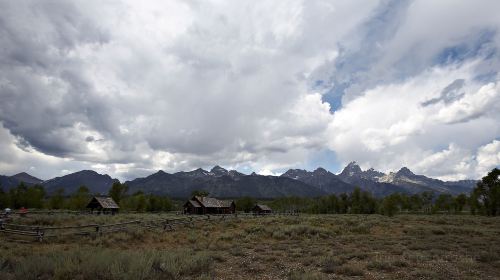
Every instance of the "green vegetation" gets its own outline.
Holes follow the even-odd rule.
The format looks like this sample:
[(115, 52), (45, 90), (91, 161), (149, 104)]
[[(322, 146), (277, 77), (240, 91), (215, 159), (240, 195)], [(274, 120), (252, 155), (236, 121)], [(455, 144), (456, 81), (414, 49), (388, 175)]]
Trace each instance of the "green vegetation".
[[(276, 210), (285, 212), (290, 211), (297, 211), (302, 213), (319, 214), (374, 214), (376, 213), (391, 216), (400, 213), (410, 213), (431, 214), (441, 212), (452, 214), (461, 214), (466, 209), (475, 209), (469, 205), (467, 196), (463, 194), (454, 197), (448, 194), (442, 194), (436, 197), (433, 193), (427, 192), (411, 195), (396, 193), (387, 196), (383, 198), (375, 198), (369, 193), (356, 188), (353, 193), (349, 194), (332, 195), (316, 198), (288, 197), (276, 199), (268, 202), (271, 207)], [(482, 213), (477, 211), (473, 213)]]
[(490, 216), (495, 216), (500, 214), (500, 169), (495, 168), (486, 176), (481, 180), (473, 191), (471, 197), (472, 212), (476, 213), (483, 214)]
[(119, 182), (114, 182), (109, 192), (109, 196), (111, 196), (116, 203), (120, 203), (123, 197), (124, 198), (125, 197), (128, 191), (128, 186)]
[[(33, 209), (59, 209), (84, 210), (90, 200), (92, 195), (86, 186), (81, 186), (73, 195), (66, 196), (63, 189), (56, 190), (54, 194), (47, 196), (43, 187), (39, 185), (29, 187), (22, 183), (18, 187), (10, 189), (7, 193), (0, 187), (0, 209), (8, 208), (18, 209), (22, 207)], [(108, 194), (114, 198), (118, 198), (119, 204), (122, 210), (145, 212), (146, 211), (156, 212), (161, 211), (170, 211), (175, 209), (174, 204), (168, 197), (142, 193), (138, 192), (131, 195), (126, 195), (127, 186), (119, 183), (115, 183)]]
[(257, 203), (257, 200), (253, 198), (249, 197), (243, 197), (241, 198), (240, 198), (235, 201), (236, 207), (238, 211), (251, 212), (253, 208)]

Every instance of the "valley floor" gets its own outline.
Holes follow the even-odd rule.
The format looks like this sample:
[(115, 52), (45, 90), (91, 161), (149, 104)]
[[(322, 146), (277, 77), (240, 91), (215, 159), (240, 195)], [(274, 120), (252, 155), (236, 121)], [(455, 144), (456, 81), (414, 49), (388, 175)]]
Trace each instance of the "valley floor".
[[(393, 217), (374, 215), (302, 215), (298, 216), (240, 217), (219, 221), (200, 221), (193, 224), (179, 225), (170, 231), (133, 225), (103, 235), (48, 237), (41, 243), (21, 243), (12, 241), (6, 234), (0, 234), (0, 279), (500, 279), (500, 218), (494, 218), (464, 215), (400, 215)], [(121, 214), (114, 216), (79, 216), (67, 214), (59, 214), (51, 216), (32, 216), (14, 219), (13, 223), (52, 226), (93, 224), (106, 224), (138, 219), (143, 222), (171, 218), (166, 214)]]

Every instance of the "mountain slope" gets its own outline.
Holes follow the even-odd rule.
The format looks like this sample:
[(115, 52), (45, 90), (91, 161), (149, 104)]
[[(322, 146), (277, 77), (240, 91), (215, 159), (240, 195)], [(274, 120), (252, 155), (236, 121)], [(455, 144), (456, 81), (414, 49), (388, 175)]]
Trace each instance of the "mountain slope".
[(405, 166), (398, 171), (387, 174), (374, 170), (373, 168), (363, 171), (356, 162), (350, 162), (339, 175), (339, 178), (348, 183), (358, 186), (363, 189), (369, 191), (378, 196), (383, 196), (395, 192), (414, 194), (423, 192), (446, 193), (452, 194), (469, 193), (476, 183), (474, 180), (466, 180), (454, 182), (453, 181), (447, 182), (427, 177), (423, 175), (416, 175)]
[[(330, 194), (350, 193), (357, 187), (369, 192), (378, 197), (385, 196), (396, 192), (412, 194), (427, 191), (452, 194), (469, 193), (476, 184), (476, 180), (448, 181), (443, 181), (415, 174), (405, 167), (401, 168), (398, 172), (391, 172), (387, 175), (372, 168), (364, 171), (354, 162), (350, 162), (338, 176), (322, 168), (311, 171), (296, 169), (291, 169), (280, 176), (265, 176), (254, 173), (246, 175), (234, 170), (227, 170), (219, 166), (215, 166), (209, 171), (200, 168), (187, 172), (182, 171), (172, 174), (160, 171), (144, 178), (139, 178), (126, 182), (129, 187), (129, 193), (140, 191), (179, 198), (186, 198), (195, 190), (207, 190), (212, 196), (225, 197), (233, 197), (250, 196), (258, 198), (271, 198), (287, 196), (298, 196), (311, 197)], [(23, 172), (12, 176), (0, 176), (0, 186), (6, 191), (16, 186), (22, 181), (28, 185), (39, 184), (43, 185), (49, 194), (60, 188), (64, 188), (67, 195), (75, 192), (80, 186), (84, 185), (88, 187), (92, 193), (107, 193), (114, 182), (119, 181), (107, 175), (102, 175), (90, 170), (84, 170), (74, 173), (44, 181)]]
[(52, 193), (57, 190), (61, 188), (65, 190), (65, 194), (70, 194), (76, 192), (79, 187), (83, 185), (90, 189), (90, 193), (95, 193), (106, 194), (109, 190), (114, 182), (118, 182), (118, 179), (113, 179), (108, 175), (103, 175), (91, 170), (83, 170), (78, 172), (77, 172), (60, 177), (57, 177), (43, 182), (42, 184), (45, 188), (48, 193)]
[(0, 175), (0, 187), (1, 187), (5, 190), (11, 189), (16, 187), (22, 182), (29, 186), (29, 185), (40, 184), (44, 181), (24, 172), (11, 176), (8, 176)]
[(12, 176), (10, 177), (20, 182), (23, 182), (27, 184), (40, 184), (44, 181), (31, 175), (25, 172), (22, 172)]
[(379, 178), (383, 177), (385, 174), (381, 172), (370, 169), (366, 171), (362, 171), (359, 165), (355, 162), (351, 162), (344, 168), (342, 172), (338, 175), (341, 180), (350, 184), (358, 187), (363, 190), (371, 193), (375, 196), (380, 197), (392, 194), (393, 193), (409, 193), (409, 191), (402, 187), (397, 185), (384, 182), (379, 182)]
[(141, 190), (148, 193), (167, 195), (172, 197), (183, 198), (189, 197), (194, 190), (204, 190), (217, 197), (233, 197), (250, 196), (258, 198), (271, 198), (295, 195), (296, 196), (306, 196), (306, 197), (322, 195), (326, 193), (315, 187), (302, 182), (283, 177), (255, 175), (257, 174), (245, 175), (235, 171), (228, 171), (220, 167), (216, 166), (210, 172), (202, 169), (198, 169), (188, 172), (180, 172), (171, 174), (161, 171), (144, 178), (140, 178), (126, 182), (131, 192)]
[(417, 192), (421, 192), (422, 190), (431, 191), (439, 193), (448, 193), (452, 194), (467, 193), (471, 191), (475, 184), (475, 181), (471, 180), (467, 180), (455, 182), (451, 181), (449, 182), (445, 182), (440, 180), (427, 177), (423, 175), (417, 175), (407, 168), (403, 167), (398, 171), (396, 173), (392, 172), (380, 178), (380, 181), (397, 185), (403, 187), (413, 193)]
[(19, 183), (20, 182), (10, 176), (0, 175), (0, 187), (5, 191), (10, 190), (8, 189), (16, 187)]
[(304, 170), (298, 169), (291, 169), (280, 176), (285, 177), (297, 180), (316, 187), (325, 192), (331, 194), (336, 194), (352, 192), (354, 190), (355, 186), (352, 185), (343, 181), (336, 175), (322, 168), (319, 168), (312, 172)]

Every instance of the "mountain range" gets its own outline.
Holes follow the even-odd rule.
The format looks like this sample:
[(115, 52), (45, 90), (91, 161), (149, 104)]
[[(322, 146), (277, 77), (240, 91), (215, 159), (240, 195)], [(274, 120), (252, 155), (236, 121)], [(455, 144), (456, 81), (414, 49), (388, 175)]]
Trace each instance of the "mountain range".
[(4, 188), (5, 189), (9, 189), (18, 185), (22, 182), (26, 184), (27, 185), (42, 184), (43, 180), (37, 178), (25, 172), (23, 172), (10, 176), (0, 175), (0, 186)]
[[(396, 172), (385, 173), (377, 171), (372, 168), (363, 171), (356, 162), (350, 162), (339, 175), (321, 168), (311, 171), (299, 169), (291, 169), (279, 176), (271, 176), (259, 175), (254, 173), (247, 175), (234, 170), (227, 170), (219, 166), (215, 166), (209, 171), (200, 168), (187, 172), (167, 173), (161, 170), (146, 177), (133, 179), (125, 182), (131, 194), (138, 191), (177, 198), (187, 198), (194, 190), (204, 190), (216, 197), (234, 197), (249, 196), (257, 198), (272, 198), (288, 196), (316, 197), (321, 195), (347, 193), (352, 192), (357, 186), (365, 191), (371, 192), (374, 196), (381, 197), (394, 193), (414, 194), (429, 191), (436, 193), (447, 193), (455, 195), (461, 193), (469, 193), (478, 181), (473, 180), (451, 181), (444, 181), (415, 174), (405, 167)], [(23, 172), (12, 176), (0, 176), (0, 186), (7, 190), (23, 182), (28, 185), (41, 184), (49, 194), (63, 187), (66, 194), (74, 193), (80, 186), (84, 185), (88, 187), (92, 193), (107, 194), (113, 183), (119, 181), (105, 174), (100, 174), (91, 170), (83, 170), (78, 172), (44, 181)]]

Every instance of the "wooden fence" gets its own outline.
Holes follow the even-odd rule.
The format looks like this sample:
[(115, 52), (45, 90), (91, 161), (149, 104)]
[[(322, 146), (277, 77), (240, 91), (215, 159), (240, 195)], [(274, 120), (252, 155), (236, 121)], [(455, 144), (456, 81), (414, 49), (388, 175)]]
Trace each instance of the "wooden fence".
[[(267, 216), (298, 215), (298, 213), (278, 213), (259, 215), (251, 213), (239, 213), (235, 214), (203, 215), (189, 216), (183, 215), (182, 217), (174, 218), (159, 219), (147, 221), (139, 220), (132, 220), (118, 223), (106, 224), (93, 224), (69, 226), (50, 226), (28, 225), (10, 223), (4, 219), (0, 219), (0, 234), (12, 241), (28, 242), (35, 241), (42, 242), (48, 238), (54, 238), (68, 236), (98, 236), (109, 233), (129, 231), (134, 227), (151, 230), (170, 231), (174, 230), (179, 226), (193, 226), (197, 223), (204, 222), (214, 222), (229, 221), (238, 218), (257, 218)], [(18, 239), (9, 239), (12, 237)]]

